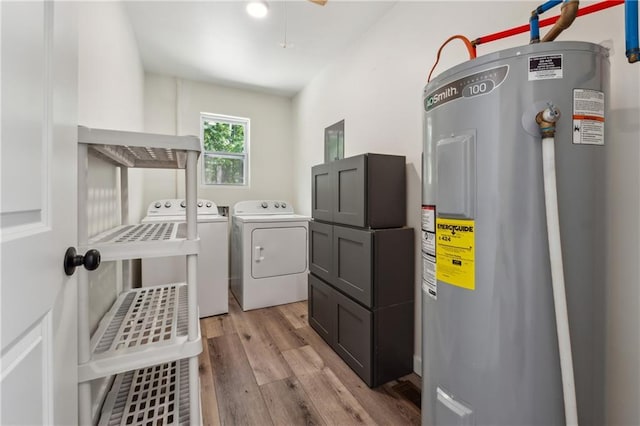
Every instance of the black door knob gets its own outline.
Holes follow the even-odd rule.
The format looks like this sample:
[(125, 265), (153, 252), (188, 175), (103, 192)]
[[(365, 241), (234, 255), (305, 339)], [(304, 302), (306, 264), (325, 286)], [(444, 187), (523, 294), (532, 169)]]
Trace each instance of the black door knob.
[(69, 247), (66, 251), (64, 261), (64, 269), (67, 276), (72, 276), (77, 266), (83, 266), (90, 271), (97, 269), (100, 265), (101, 257), (99, 250), (92, 249), (88, 250), (84, 255), (78, 255), (74, 247)]

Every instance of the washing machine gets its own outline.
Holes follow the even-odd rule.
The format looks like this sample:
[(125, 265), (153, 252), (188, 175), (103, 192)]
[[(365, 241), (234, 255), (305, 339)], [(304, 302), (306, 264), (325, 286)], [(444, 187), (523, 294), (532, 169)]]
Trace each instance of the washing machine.
[(231, 270), (230, 287), (233, 294), (244, 311), (294, 302), (307, 299), (308, 245), (308, 227), (309, 217), (295, 214), (291, 204), (284, 201), (264, 200), (238, 202), (232, 209), (231, 247)]
[[(197, 203), (197, 227), (200, 240), (200, 252), (198, 258), (197, 281), (199, 314), (201, 318), (228, 312), (228, 218), (219, 214), (216, 204), (212, 201), (199, 199)], [(178, 282), (186, 282), (186, 260), (184, 256), (141, 259), (142, 286), (150, 286)], [(186, 213), (186, 204), (184, 199), (165, 199), (152, 202), (147, 209), (147, 214), (141, 223), (162, 222), (176, 222), (185, 221)]]

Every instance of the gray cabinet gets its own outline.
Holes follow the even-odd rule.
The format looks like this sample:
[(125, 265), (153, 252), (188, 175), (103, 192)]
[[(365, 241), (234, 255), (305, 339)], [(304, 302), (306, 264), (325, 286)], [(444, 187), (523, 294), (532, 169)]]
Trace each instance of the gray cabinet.
[(367, 309), (312, 274), (309, 274), (309, 323), (359, 377), (370, 387), (375, 387), (402, 376), (410, 373), (413, 369), (413, 300), (380, 308)]
[(414, 287), (414, 229), (404, 227), (406, 218), (406, 190), (405, 157), (379, 154), (364, 154), (312, 167), (312, 213), (314, 220), (309, 223), (309, 265), (308, 292), (309, 324), (368, 386), (375, 387), (413, 371)]
[(312, 215), (314, 219), (359, 227), (388, 228), (403, 226), (406, 221), (406, 191), (405, 156), (400, 156), (368, 153), (314, 166), (312, 170)]
[(413, 279), (414, 265), (413, 244), (414, 232), (412, 228), (362, 229), (311, 221), (309, 225), (309, 268), (311, 272), (366, 307), (370, 308), (381, 307), (413, 300)]
[(414, 265), (412, 228), (363, 229), (312, 221), (309, 225), (309, 323), (349, 366), (370, 386), (374, 387), (411, 372), (413, 360), (413, 312), (414, 304), (413, 277)]

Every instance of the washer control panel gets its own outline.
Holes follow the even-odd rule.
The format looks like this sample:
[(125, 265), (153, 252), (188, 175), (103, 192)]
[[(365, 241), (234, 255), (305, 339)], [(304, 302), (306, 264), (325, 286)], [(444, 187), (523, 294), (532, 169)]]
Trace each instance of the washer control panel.
[(236, 203), (233, 209), (233, 215), (255, 215), (278, 214), (294, 214), (294, 211), (289, 202), (278, 200), (252, 200), (248, 201), (243, 201)]
[[(186, 200), (182, 199), (165, 199), (163, 200), (156, 200), (150, 204), (147, 210), (147, 216), (185, 216), (186, 212)], [(200, 199), (197, 202), (197, 215), (219, 215), (217, 206), (213, 201)]]

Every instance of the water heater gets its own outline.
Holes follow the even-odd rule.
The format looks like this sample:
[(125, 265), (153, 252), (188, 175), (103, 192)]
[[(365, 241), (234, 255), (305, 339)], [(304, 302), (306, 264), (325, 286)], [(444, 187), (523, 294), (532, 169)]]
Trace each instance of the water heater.
[(540, 131), (535, 119), (537, 113), (552, 103), (561, 113), (555, 132), (556, 178), (561, 241), (578, 414), (581, 425), (604, 425), (605, 230), (604, 208), (606, 129), (609, 76), (608, 50), (598, 45), (581, 42), (548, 42), (504, 50), (469, 61), (445, 71), (425, 87), (423, 99), (424, 125), (422, 212), (423, 418), (424, 425), (560, 425), (565, 423), (563, 395), (547, 235)]

